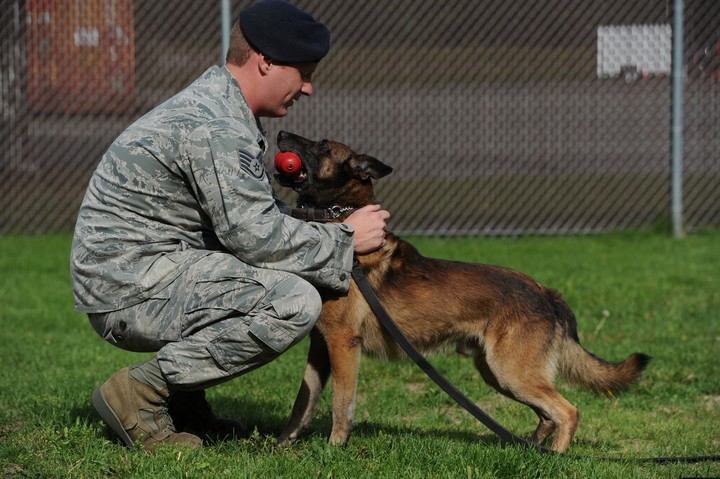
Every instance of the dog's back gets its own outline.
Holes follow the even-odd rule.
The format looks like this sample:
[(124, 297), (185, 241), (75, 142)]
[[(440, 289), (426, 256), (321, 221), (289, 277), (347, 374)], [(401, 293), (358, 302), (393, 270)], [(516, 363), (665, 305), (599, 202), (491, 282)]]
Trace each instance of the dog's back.
[[(544, 286), (524, 273), (501, 266), (450, 261), (424, 257), (409, 243), (392, 235), (387, 238), (391, 245), (376, 259), (361, 262), (373, 287), (394, 319), (416, 347), (426, 352), (460, 342), (466, 346), (476, 345), (481, 348), (492, 337), (510, 334), (524, 342), (543, 339), (557, 366), (555, 371), (568, 380), (595, 392), (613, 393), (625, 390), (636, 381), (651, 359), (642, 353), (636, 353), (620, 363), (606, 362), (580, 346), (575, 315), (557, 290)], [(372, 356), (393, 359), (404, 355), (395, 343), (388, 340), (376, 318), (368, 312), (362, 321), (363, 338), (380, 338), (375, 341), (363, 340), (363, 350)], [(551, 352), (552, 345), (556, 345), (557, 352)]]

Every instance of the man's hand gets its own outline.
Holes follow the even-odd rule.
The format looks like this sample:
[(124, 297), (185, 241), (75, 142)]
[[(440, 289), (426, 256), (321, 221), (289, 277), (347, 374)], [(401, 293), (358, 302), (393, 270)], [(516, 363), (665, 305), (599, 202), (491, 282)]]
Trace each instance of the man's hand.
[(389, 212), (382, 209), (380, 205), (368, 205), (352, 213), (345, 221), (354, 228), (354, 252), (358, 254), (363, 254), (371, 252), (385, 245), (386, 222), (390, 217)]

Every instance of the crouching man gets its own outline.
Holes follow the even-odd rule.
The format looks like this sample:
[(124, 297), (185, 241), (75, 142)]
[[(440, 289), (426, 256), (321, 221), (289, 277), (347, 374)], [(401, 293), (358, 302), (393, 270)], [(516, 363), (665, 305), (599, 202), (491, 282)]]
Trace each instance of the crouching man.
[(313, 93), (312, 76), (320, 60), (329, 52), (330, 32), (311, 15), (282, 0), (262, 0), (242, 11), (232, 31), (226, 66), (210, 68), (184, 90), (143, 116), (122, 133), (105, 153), (91, 179), (78, 215), (71, 255), (72, 284), (78, 311), (86, 312), (94, 330), (112, 345), (134, 352), (156, 352), (151, 359), (118, 371), (92, 394), (92, 404), (111, 430), (128, 446), (138, 441), (150, 449), (165, 442), (197, 447), (204, 437), (231, 435), (240, 425), (214, 417), (203, 390), (265, 365), (307, 335), (320, 314), (321, 302), (316, 286), (343, 292), (348, 290), (353, 253), (369, 253), (383, 244), (388, 212), (375, 205), (360, 209), (341, 224), (304, 223), (285, 214), (290, 209), (276, 198), (263, 162), (268, 147), (259, 117), (283, 117), (297, 100)]

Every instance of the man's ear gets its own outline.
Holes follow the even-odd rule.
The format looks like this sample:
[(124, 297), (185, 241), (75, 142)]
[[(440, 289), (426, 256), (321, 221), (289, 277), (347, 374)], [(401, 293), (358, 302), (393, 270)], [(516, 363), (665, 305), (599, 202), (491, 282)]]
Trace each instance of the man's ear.
[(376, 158), (367, 155), (361, 154), (360, 155), (356, 155), (346, 163), (351, 170), (354, 176), (357, 176), (362, 179), (366, 179), (370, 177), (374, 179), (379, 179), (390, 174), (393, 170), (391, 167), (386, 165)]
[(258, 53), (257, 56), (258, 67), (261, 75), (266, 75), (271, 69), (273, 65), (272, 59), (262, 53)]

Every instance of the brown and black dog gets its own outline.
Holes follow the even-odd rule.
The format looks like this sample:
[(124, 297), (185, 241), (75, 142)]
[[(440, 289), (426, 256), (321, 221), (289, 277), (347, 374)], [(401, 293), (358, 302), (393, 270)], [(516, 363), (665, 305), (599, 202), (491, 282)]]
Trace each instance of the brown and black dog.
[[(454, 344), (469, 353), (484, 380), (501, 393), (532, 408), (540, 419), (532, 438), (535, 443), (541, 443), (554, 433), (552, 450), (566, 452), (576, 429), (579, 415), (577, 409), (558, 393), (554, 385), (556, 374), (598, 393), (624, 390), (637, 380), (651, 358), (638, 352), (619, 363), (606, 362), (587, 351), (579, 344), (575, 316), (559, 293), (540, 284), (525, 274), (504, 267), (424, 258), (412, 245), (388, 232), (385, 246), (372, 253), (356, 257), (367, 280), (402, 331), (417, 348), (426, 352)], [(309, 424), (315, 407), (329, 376), (333, 381), (331, 444), (346, 444), (352, 427), (361, 352), (384, 359), (403, 357), (404, 353), (385, 331), (370, 309), (357, 287), (353, 282), (347, 295), (323, 292), (323, 310), (313, 332), (305, 374), (288, 424), (277, 440), (282, 445), (292, 444)], [(356, 208), (376, 202), (371, 181), (389, 175), (392, 169), (373, 157), (355, 153), (347, 146), (334, 141), (312, 141), (283, 131), (278, 134), (279, 150), (295, 152), (302, 159), (303, 169), (299, 176), (276, 175), (277, 182), (298, 191), (298, 207), (323, 209)]]

